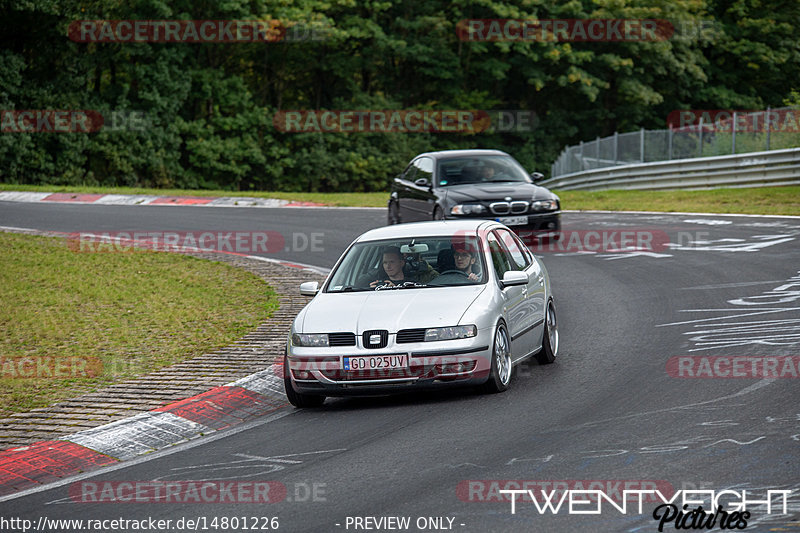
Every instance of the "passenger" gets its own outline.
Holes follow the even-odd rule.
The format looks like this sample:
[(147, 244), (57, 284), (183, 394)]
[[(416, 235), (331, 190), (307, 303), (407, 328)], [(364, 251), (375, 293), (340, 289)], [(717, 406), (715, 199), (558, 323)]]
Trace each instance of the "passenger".
[(456, 269), (464, 273), (472, 281), (476, 282), (480, 281), (480, 273), (476, 265), (477, 261), (477, 257), (471, 246), (467, 243), (459, 243), (454, 245), (454, 260)]

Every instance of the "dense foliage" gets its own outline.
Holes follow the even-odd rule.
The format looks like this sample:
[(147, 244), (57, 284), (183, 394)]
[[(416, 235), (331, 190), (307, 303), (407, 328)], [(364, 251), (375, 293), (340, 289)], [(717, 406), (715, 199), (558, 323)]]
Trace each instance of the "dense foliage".
[[(760, 109), (780, 106), (800, 84), (800, 43), (795, 30), (800, 20), (800, 2), (781, 0), (572, 0), (564, 3), (539, 0), (363, 0), (124, 0), (0, 0), (0, 110), (77, 109), (144, 113), (146, 128), (103, 129), (95, 133), (0, 133), (0, 181), (39, 184), (87, 184), (247, 190), (359, 191), (382, 190), (414, 153), (434, 149), (485, 147), (506, 149), (531, 170), (546, 171), (563, 146), (619, 131), (665, 127), (666, 116), (674, 109)], [(534, 130), (486, 133), (284, 133), (272, 126), (276, 111), (299, 109), (517, 109), (534, 111), (539, 118)], [(67, 38), (70, 22), (89, 19), (280, 19), (325, 28), (324, 38), (264, 43), (81, 43)], [(650, 42), (467, 42), (459, 39), (455, 28), (459, 20), (483, 18), (553, 19), (618, 18), (668, 19), (677, 30), (669, 40)]]

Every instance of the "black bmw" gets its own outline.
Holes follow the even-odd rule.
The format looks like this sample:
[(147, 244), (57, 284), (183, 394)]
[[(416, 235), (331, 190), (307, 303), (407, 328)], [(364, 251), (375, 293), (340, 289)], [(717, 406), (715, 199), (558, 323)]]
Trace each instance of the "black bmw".
[(525, 240), (535, 235), (551, 234), (558, 239), (560, 228), (560, 199), (547, 189), (533, 184), (544, 177), (539, 173), (533, 173), (533, 178), (510, 154), (497, 150), (451, 150), (420, 154), (411, 161), (404, 171), (393, 180), (388, 207), (388, 224), (394, 224), (416, 221), (473, 218), (481, 218), (499, 221), (512, 229)]

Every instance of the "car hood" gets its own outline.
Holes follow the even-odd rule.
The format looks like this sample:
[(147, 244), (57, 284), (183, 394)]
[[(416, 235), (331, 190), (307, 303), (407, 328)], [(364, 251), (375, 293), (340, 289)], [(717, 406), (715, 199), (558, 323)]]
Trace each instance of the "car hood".
[(297, 318), (295, 325), (298, 331), (305, 333), (352, 332), (359, 334), (371, 329), (385, 329), (394, 334), (401, 329), (449, 326), (459, 325), (459, 320), (470, 305), (486, 288), (486, 284), (457, 287), (406, 289), (360, 292), (334, 293), (319, 293), (306, 307)]
[(556, 197), (553, 193), (547, 189), (533, 184), (521, 182), (501, 182), (497, 183), (482, 183), (458, 185), (445, 188), (446, 199), (451, 202), (456, 203), (467, 201), (481, 201), (503, 199), (510, 196), (514, 200), (548, 199)]

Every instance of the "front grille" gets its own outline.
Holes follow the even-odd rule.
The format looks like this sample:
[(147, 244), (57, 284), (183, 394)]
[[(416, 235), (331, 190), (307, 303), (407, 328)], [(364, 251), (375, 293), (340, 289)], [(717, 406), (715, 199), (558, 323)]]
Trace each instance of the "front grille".
[[(378, 349), (386, 347), (388, 343), (388, 330), (366, 330), (362, 336), (362, 340), (364, 348), (373, 349)], [(377, 335), (377, 342), (372, 342), (370, 338)]]
[(507, 202), (495, 202), (490, 204), (490, 208), (494, 214), (500, 215), (504, 215), (510, 213), (510, 204)]
[(386, 369), (364, 370), (351, 371), (339, 370), (324, 370), (320, 372), (329, 379), (336, 381), (367, 380), (398, 379), (412, 379), (419, 376), (419, 372), (411, 368), (401, 368), (397, 369)]
[(499, 215), (516, 214), (523, 214), (528, 212), (530, 203), (526, 201), (514, 201), (512, 202), (502, 201), (500, 202), (495, 202), (490, 204), (490, 208), (493, 214)]
[(329, 346), (356, 346), (355, 334), (351, 332), (337, 332), (328, 334), (329, 342)]
[(510, 205), (510, 209), (512, 214), (522, 214), (527, 212), (530, 204), (526, 201), (513, 201)]
[(397, 333), (396, 342), (399, 344), (405, 343), (409, 343), (424, 342), (425, 338), (425, 328), (418, 328), (416, 329), (409, 329), (401, 330)]
[(435, 379), (441, 376), (447, 376), (442, 379), (452, 379), (456, 377), (466, 378), (476, 368), (476, 360), (465, 360), (460, 362), (451, 362), (422, 365), (418, 364), (405, 368), (346, 371), (342, 369), (323, 369), (319, 371), (327, 378), (335, 381), (372, 380), (401, 379)]

